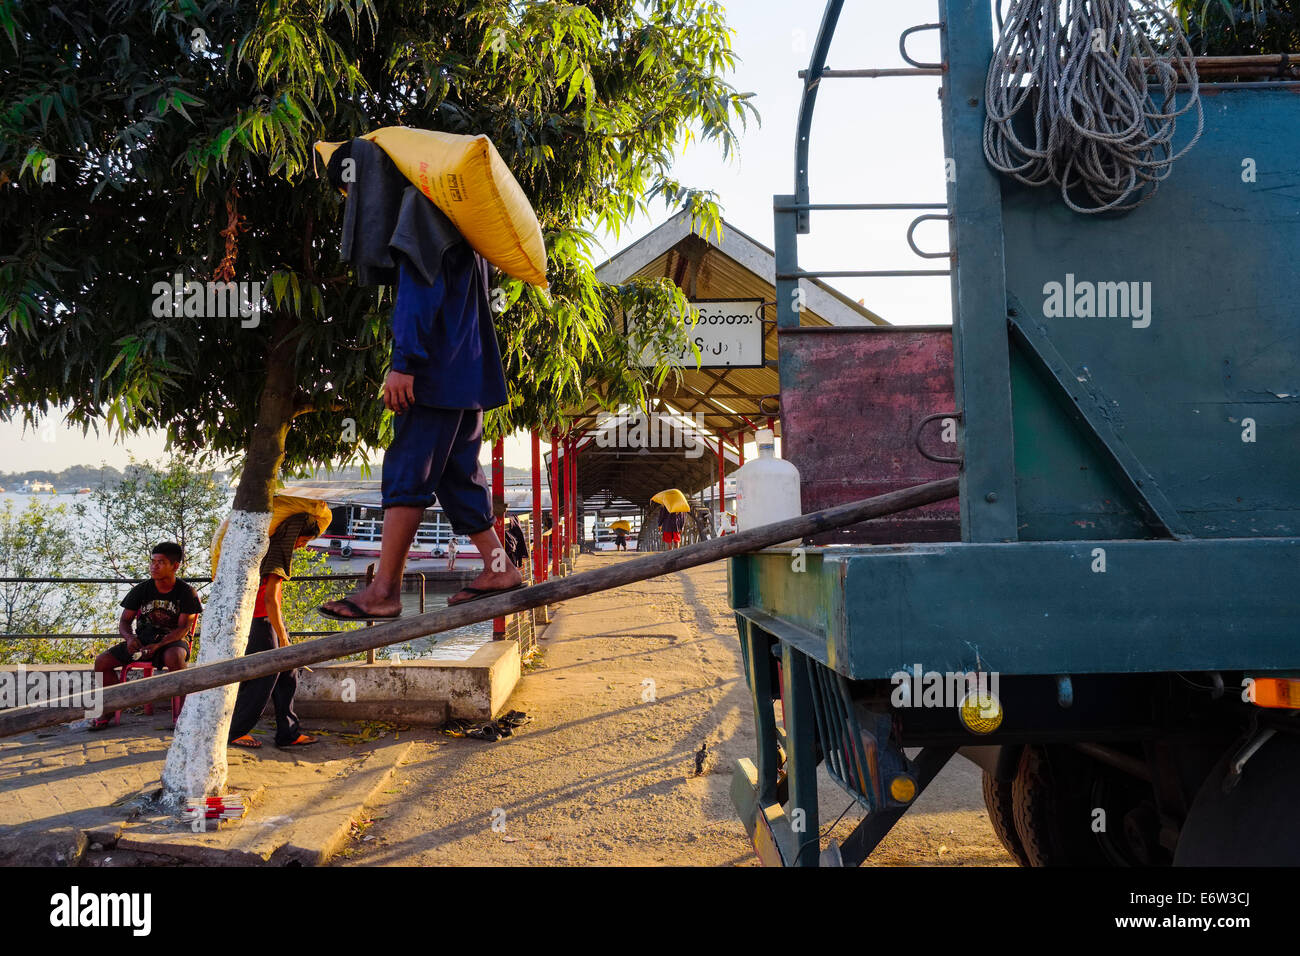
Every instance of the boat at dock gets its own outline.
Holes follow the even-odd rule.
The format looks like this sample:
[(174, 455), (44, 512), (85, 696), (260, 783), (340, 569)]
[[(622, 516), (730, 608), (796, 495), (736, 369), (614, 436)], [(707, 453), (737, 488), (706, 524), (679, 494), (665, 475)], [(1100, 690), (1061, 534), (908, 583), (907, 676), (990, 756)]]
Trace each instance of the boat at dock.
[[(286, 485), (285, 493), (324, 500), (330, 508), (333, 519), (323, 533), (311, 541), (307, 547), (337, 560), (351, 562), (377, 558), (380, 552), (383, 518), (381, 483), (376, 481), (316, 482)], [(446, 560), (452, 539), (456, 541), (456, 568), (481, 569), (483, 558), (467, 536), (455, 536), (443, 510), (435, 505), (425, 511), (408, 556), (408, 562)], [(532, 493), (530, 484), (516, 481), (506, 483), (505, 494), (507, 517), (517, 517), (527, 527), (531, 519)], [(542, 488), (542, 509), (550, 509), (549, 489)]]

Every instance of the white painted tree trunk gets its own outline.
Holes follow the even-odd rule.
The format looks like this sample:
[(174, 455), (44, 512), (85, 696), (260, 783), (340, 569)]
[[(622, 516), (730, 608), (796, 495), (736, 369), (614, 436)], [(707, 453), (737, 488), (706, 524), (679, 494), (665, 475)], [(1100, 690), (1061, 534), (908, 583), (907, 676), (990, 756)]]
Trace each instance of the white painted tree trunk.
[[(208, 602), (203, 611), (200, 651), (196, 663), (201, 664), (242, 656), (246, 647), (259, 578), (259, 565), (269, 546), (270, 514), (237, 511), (233, 511), (223, 538), (218, 569)], [(188, 797), (220, 795), (227, 780), (227, 737), (239, 684), (229, 684), (187, 696), (163, 769), (164, 802), (177, 807)]]

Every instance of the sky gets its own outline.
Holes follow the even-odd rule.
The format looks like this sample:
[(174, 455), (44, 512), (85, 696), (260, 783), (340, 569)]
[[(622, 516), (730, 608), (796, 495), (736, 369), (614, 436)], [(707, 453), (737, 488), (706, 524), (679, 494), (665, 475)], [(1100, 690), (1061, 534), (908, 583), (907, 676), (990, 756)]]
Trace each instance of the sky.
[[(671, 171), (680, 182), (718, 192), (726, 221), (770, 248), (773, 244), (772, 195), (793, 192), (794, 136), (801, 84), (797, 72), (806, 67), (821, 16), (821, 5), (813, 0), (734, 0), (725, 4), (738, 63), (729, 80), (741, 92), (752, 92), (761, 120), (743, 132), (738, 155), (726, 161), (716, 145), (698, 142), (686, 148)], [(944, 202), (944, 167), (937, 77), (824, 80), (819, 91), (811, 138), (810, 187), (812, 202)], [(908, 213), (822, 212), (813, 214), (811, 234), (799, 238), (800, 266), (805, 269), (939, 269), (937, 262), (915, 258), (905, 243)], [(124, 442), (63, 426), (57, 416), (34, 430), (0, 422), (1, 471), (60, 470), (76, 464), (124, 466), (130, 457), (156, 461), (166, 456), (162, 433), (137, 433)], [(910, 0), (900, 3), (845, 4), (827, 62), (834, 69), (905, 66), (898, 54), (898, 36), (906, 27), (935, 19), (938, 11), (933, 3)], [(835, 286), (894, 324), (949, 323), (950, 314), (948, 278), (830, 279)], [(613, 255), (668, 218), (672, 211), (659, 204), (616, 236), (603, 237), (604, 253)], [(938, 60), (938, 33), (930, 31), (911, 37), (908, 51), (919, 61)], [(946, 250), (947, 236), (942, 223), (926, 223), (917, 230), (917, 244), (928, 251)], [(524, 469), (531, 461), (526, 435), (506, 440), (506, 464)]]

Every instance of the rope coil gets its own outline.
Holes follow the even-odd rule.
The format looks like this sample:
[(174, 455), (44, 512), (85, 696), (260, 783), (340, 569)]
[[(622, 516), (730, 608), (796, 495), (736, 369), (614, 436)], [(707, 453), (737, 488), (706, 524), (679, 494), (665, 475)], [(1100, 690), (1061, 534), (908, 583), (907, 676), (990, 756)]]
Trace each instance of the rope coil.
[[(994, 168), (1029, 186), (1057, 185), (1068, 208), (1086, 214), (1132, 210), (1150, 199), (1175, 162), (1201, 138), (1204, 120), (1194, 56), (1176, 16), (1156, 0), (1011, 0), (991, 62), (986, 84), (985, 157)], [(1177, 119), (1195, 108), (1198, 129), (1186, 145), (1175, 153), (1172, 146)], [(1176, 90), (1180, 72), (1190, 87), (1184, 104), (1177, 104)]]

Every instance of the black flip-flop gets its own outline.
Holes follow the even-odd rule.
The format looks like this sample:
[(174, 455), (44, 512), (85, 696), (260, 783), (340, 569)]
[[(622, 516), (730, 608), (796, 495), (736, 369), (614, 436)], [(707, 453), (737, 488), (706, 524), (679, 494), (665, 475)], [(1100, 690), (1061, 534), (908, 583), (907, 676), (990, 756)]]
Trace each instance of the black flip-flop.
[(368, 621), (389, 620), (401, 617), (401, 612), (393, 614), (376, 614), (366, 611), (350, 600), (345, 598), (336, 601), (355, 611), (356, 615), (345, 615), (321, 606), (316, 609), (322, 616), (341, 621), (359, 621), (364, 622)]
[(524, 712), (513, 710), (502, 716), (497, 719), (498, 725), (503, 725), (513, 728), (517, 728), (531, 722), (532, 718)]
[(465, 737), (473, 729), (473, 725), (463, 720), (454, 718), (447, 721), (441, 728), (443, 733), (449, 736), (456, 737)]
[(471, 597), (460, 601), (452, 602), (449, 597), (448, 602), (449, 607), (456, 606), (478, 600), (489, 596), (506, 593), (523, 588), (525, 585), (521, 583), (510, 587), (498, 589), (481, 589), (468, 586), (463, 587), (458, 593), (467, 592), (471, 594)]
[(472, 738), (494, 742), (501, 738), (502, 735), (494, 723), (489, 723), (469, 731), (466, 736)]

